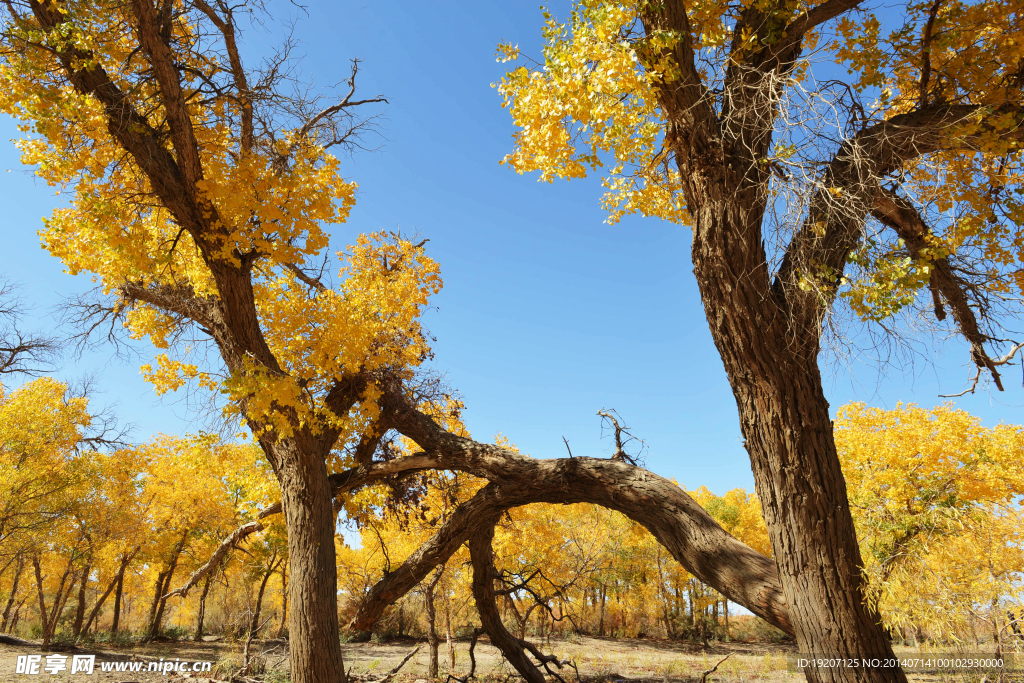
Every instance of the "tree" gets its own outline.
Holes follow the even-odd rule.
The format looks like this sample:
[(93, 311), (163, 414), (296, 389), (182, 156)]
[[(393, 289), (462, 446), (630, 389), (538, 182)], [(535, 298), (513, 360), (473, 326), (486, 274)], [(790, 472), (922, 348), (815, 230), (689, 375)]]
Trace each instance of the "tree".
[(876, 603), (886, 624), (892, 628), (926, 628), (936, 637), (955, 637), (971, 630), (969, 622), (980, 607), (991, 613), (985, 618), (998, 618), (1001, 611), (988, 608), (1020, 594), (1020, 577), (1024, 569), (1024, 549), (1020, 544), (1021, 513), (1018, 502), (1024, 491), (1024, 470), (1019, 459), (1024, 445), (1024, 429), (1006, 424), (984, 429), (977, 418), (947, 405), (928, 410), (912, 405), (901, 405), (892, 410), (881, 410), (854, 403), (840, 409), (836, 423), (836, 440), (850, 492), (850, 500), (869, 579), (869, 598)]
[[(995, 314), (1014, 303), (1024, 281), (1021, 268), (1020, 144), (1023, 138), (1021, 14), (1003, 2), (953, 0), (907, 4), (888, 37), (880, 31), (881, 19), (861, 1), (715, 3), (578, 1), (564, 24), (545, 12), (544, 61), (510, 71), (499, 86), (517, 126), (515, 151), (505, 160), (519, 172), (539, 171), (542, 180), (579, 177), (603, 167), (611, 221), (631, 212), (660, 217), (693, 227), (692, 261), (710, 329), (730, 382), (792, 623), (801, 651), (854, 657), (892, 652), (877, 615), (865, 605), (860, 556), (817, 359), (835, 304), (847, 302), (861, 317), (887, 324), (899, 313), (926, 308), (965, 338), (977, 370), (971, 390), (983, 370), (1001, 388), (999, 370), (1022, 347), (1009, 343), (1002, 357), (988, 349), (1004, 342)], [(903, 673), (864, 668), (809, 672), (809, 680), (905, 680)], [(847, 82), (817, 77), (810, 55), (821, 55), (853, 73)], [(518, 49), (502, 44), (500, 58), (516, 59)]]
[[(347, 462), (340, 446), (372, 434), (380, 391), (375, 383), (384, 370), (404, 377), (428, 354), (416, 320), (429, 294), (441, 287), (435, 264), (424, 256), (421, 244), (383, 234), (360, 238), (344, 256), (340, 285), (331, 290), (304, 267), (328, 245), (322, 225), (343, 223), (352, 205), (355, 185), (342, 179), (329, 147), (354, 144), (366, 124), (352, 114), (358, 106), (383, 99), (355, 99), (356, 61), (346, 94), (333, 104), (286, 96), (288, 51), (271, 58), (260, 71), (246, 71), (238, 49), (237, 19), (253, 8), (219, 1), (100, 3), (8, 2), (0, 77), (4, 89), (0, 109), (24, 121), (23, 157), (47, 182), (72, 189), (72, 201), (46, 221), (43, 244), (73, 272), (89, 271), (99, 279), (104, 299), (89, 309), (92, 330), (103, 321), (123, 320), (133, 338), (147, 337), (165, 352), (145, 372), (160, 392), (177, 388), (191, 377), (202, 387), (225, 390), (232, 409), (255, 435), (281, 486), (289, 544), (291, 668), (295, 682), (345, 680), (337, 628), (334, 523), (328, 468)], [(210, 347), (223, 364), (201, 370), (189, 360)]]
[(0, 556), (35, 552), (39, 539), (75, 512), (94, 471), (91, 454), (81, 449), (92, 421), (86, 398), (73, 395), (65, 384), (48, 377), (41, 377), (9, 392), (0, 384), (0, 482)]
[(48, 368), (55, 354), (57, 345), (54, 339), (40, 335), (28, 334), (19, 329), (18, 323), (23, 311), (23, 305), (16, 293), (16, 288), (9, 283), (0, 281), (0, 374), (14, 374), (35, 375)]

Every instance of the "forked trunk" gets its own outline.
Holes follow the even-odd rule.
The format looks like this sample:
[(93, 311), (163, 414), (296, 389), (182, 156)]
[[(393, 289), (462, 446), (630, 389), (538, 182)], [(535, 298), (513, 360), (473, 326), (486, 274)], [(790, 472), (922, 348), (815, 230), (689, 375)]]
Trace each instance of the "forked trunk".
[[(820, 330), (816, 323), (792, 319), (768, 290), (768, 274), (763, 247), (725, 238), (751, 232), (727, 227), (761, 219), (743, 213), (757, 202), (753, 197), (736, 196), (728, 199), (704, 196), (706, 211), (699, 216), (693, 247), (693, 262), (711, 332), (725, 366), (739, 411), (740, 421), (779, 574), (800, 652), (837, 658), (892, 657), (892, 649), (878, 616), (865, 606), (860, 554), (817, 361)], [(846, 667), (804, 671), (811, 683), (835, 681), (907, 681), (901, 669)]]
[(335, 514), (332, 508), (332, 491), (325, 462), (315, 445), (315, 439), (309, 438), (299, 445), (296, 439), (284, 439), (269, 446), (279, 462), (277, 474), (282, 490), (282, 506), (287, 528), (289, 557), (289, 643), (292, 683), (342, 683), (346, 680), (340, 644), (338, 616), (335, 538)]
[(258, 631), (261, 625), (260, 621), (262, 606), (266, 588), (270, 578), (277, 566), (275, 553), (270, 562), (262, 578), (258, 593), (254, 611), (249, 629), (249, 637), (253, 639), (257, 637)]

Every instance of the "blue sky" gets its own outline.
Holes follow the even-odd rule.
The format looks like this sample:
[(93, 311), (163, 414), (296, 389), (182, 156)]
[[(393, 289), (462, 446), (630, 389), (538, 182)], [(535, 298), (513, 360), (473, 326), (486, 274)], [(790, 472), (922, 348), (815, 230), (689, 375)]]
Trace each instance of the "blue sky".
[[(602, 439), (597, 409), (614, 407), (649, 445), (647, 466), (691, 489), (704, 484), (714, 491), (754, 487), (732, 396), (707, 327), (689, 259), (690, 231), (657, 220), (632, 218), (610, 227), (598, 205), (601, 190), (598, 178), (546, 185), (497, 164), (511, 148), (512, 123), (491, 86), (504, 72), (493, 56), (496, 43), (506, 39), (537, 55), (542, 15), (533, 3), (405, 2), (382, 1), (371, 3), (310, 2), (308, 17), (285, 4), (276, 19), (296, 18), (305, 75), (326, 86), (347, 77), (351, 56), (363, 59), (359, 85), (364, 96), (385, 95), (382, 150), (344, 160), (345, 175), (361, 185), (349, 224), (334, 232), (332, 248), (341, 249), (359, 233), (384, 228), (429, 238), (429, 254), (440, 263), (445, 284), (424, 321), (436, 340), (434, 365), (465, 398), (467, 426), (479, 440), (491, 440), (499, 430), (526, 452), (540, 458), (565, 456), (564, 436), (576, 455), (608, 456), (613, 450), (609, 438)], [(87, 276), (71, 277), (39, 245), (36, 229), (61, 198), (21, 169), (13, 144), (0, 144), (0, 199), (4, 207), (0, 274), (19, 283), (40, 327), (52, 327), (49, 307), (92, 286)], [(944, 401), (937, 394), (960, 391), (969, 373), (967, 349), (954, 341), (938, 349), (924, 343), (925, 356), (911, 367), (889, 366), (883, 375), (871, 360), (825, 367), (832, 409), (854, 399), (889, 408), (901, 399), (930, 407)], [(61, 368), (61, 377), (97, 373), (104, 403), (115, 403), (122, 418), (137, 425), (133, 437), (142, 441), (157, 432), (178, 433), (198, 428), (181, 397), (158, 398), (139, 377), (137, 363), (110, 362), (110, 350), (101, 349)], [(955, 402), (990, 423), (1021, 421), (1021, 370), (1009, 367), (1004, 394), (979, 393)], [(245, 46), (249, 54), (263, 53), (276, 39), (275, 29), (248, 31)], [(17, 134), (12, 122), (1, 120), (0, 135), (6, 141)], [(553, 4), (556, 15), (565, 16), (565, 3)]]

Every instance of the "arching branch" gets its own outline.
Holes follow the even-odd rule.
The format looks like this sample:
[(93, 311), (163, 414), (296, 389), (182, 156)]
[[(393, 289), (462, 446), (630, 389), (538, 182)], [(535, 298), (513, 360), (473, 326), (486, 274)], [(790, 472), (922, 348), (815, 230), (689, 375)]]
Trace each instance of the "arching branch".
[(553, 655), (545, 655), (534, 645), (511, 634), (502, 623), (495, 599), (494, 583), (496, 574), (493, 562), (493, 550), (494, 524), (484, 527), (470, 538), (469, 547), (473, 569), (472, 589), (483, 628), (490, 638), (492, 644), (499, 648), (503, 655), (528, 683), (545, 683), (545, 676), (530, 660), (526, 653), (533, 655), (546, 671), (564, 683), (560, 676), (549, 667), (552, 662), (559, 668), (564, 664)]

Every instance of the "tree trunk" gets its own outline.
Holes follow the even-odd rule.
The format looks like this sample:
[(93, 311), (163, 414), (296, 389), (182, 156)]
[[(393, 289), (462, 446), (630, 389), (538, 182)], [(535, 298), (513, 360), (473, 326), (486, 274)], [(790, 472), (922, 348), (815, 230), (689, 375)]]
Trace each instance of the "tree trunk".
[(528, 644), (509, 633), (502, 623), (495, 604), (494, 583), (494, 573), (492, 556), (493, 527), (488, 527), (470, 539), (470, 550), (473, 567), (472, 589), (483, 628), (490, 638), (492, 644), (500, 649), (505, 658), (528, 683), (545, 683), (545, 677), (531, 661), (523, 649)]
[(164, 595), (164, 580), (167, 573), (166, 570), (159, 573), (156, 579), (153, 591), (153, 596), (149, 613), (147, 631), (149, 638), (155, 637), (154, 628), (156, 621), (156, 616), (162, 596)]
[(45, 651), (49, 648), (49, 641), (47, 625), (48, 625), (48, 613), (45, 600), (43, 582), (39, 557), (35, 556), (33, 559), (33, 567), (37, 585), (39, 608), (41, 622), (43, 630), (43, 639), (41, 649)]
[(337, 605), (337, 579), (335, 537), (335, 515), (332, 505), (333, 489), (330, 483), (323, 453), (319, 450), (313, 437), (307, 437), (302, 444), (297, 444), (297, 438), (281, 440), (263, 447), (278, 460), (277, 474), (282, 490), (282, 506), (287, 527), (289, 567), (289, 646), (292, 683), (345, 683), (346, 678), (340, 644)]
[[(47, 630), (51, 639), (56, 632), (57, 627), (66, 607), (67, 602), (74, 589), (76, 578), (70, 571), (72, 562), (69, 561), (67, 570), (62, 578), (61, 583), (55, 596), (54, 606), (50, 616), (50, 623)], [(67, 587), (66, 591), (63, 590), (63, 586), (70, 573), (71, 575), (71, 582)]]
[(266, 587), (270, 577), (276, 569), (276, 552), (272, 557), (268, 566), (263, 576), (258, 593), (255, 608), (249, 629), (249, 638), (255, 639), (260, 626), (259, 620), (260, 620), (262, 604), (265, 593)]
[[(98, 596), (94, 605), (81, 631), (82, 634), (87, 634), (92, 626), (105, 600), (116, 585), (118, 585), (120, 573), (111, 580), (107, 588), (102, 595)], [(115, 607), (114, 622), (114, 627), (111, 632), (115, 634), (117, 623), (117, 615), (119, 604)]]
[(13, 615), (10, 626), (10, 632), (14, 633), (18, 623), (20, 615), (21, 609), (28, 597), (27, 596), (18, 602)]
[(167, 600), (166, 596), (169, 591), (179, 558), (185, 546), (191, 530), (186, 530), (179, 541), (175, 545), (166, 570), (158, 575), (153, 602), (150, 611), (150, 621), (148, 631), (148, 637), (153, 640), (158, 635), (163, 618)]
[(76, 639), (81, 635), (82, 627), (84, 622), (86, 607), (86, 597), (89, 575), (91, 571), (91, 566), (86, 564), (82, 572), (79, 587), (79, 592), (73, 628), (73, 635)]
[(689, 579), (686, 591), (688, 598), (688, 611), (687, 615), (688, 619), (688, 623), (692, 630), (695, 623), (696, 616), (695, 612), (694, 591), (694, 587), (693, 585), (694, 579)]
[(288, 600), (287, 563), (281, 568), (282, 584), (281, 590), (282, 594), (282, 609), (281, 622), (276, 637), (281, 638), (285, 636), (287, 627), (288, 613)]
[(122, 609), (124, 573), (123, 569), (116, 577), (115, 599), (113, 613), (112, 617), (111, 634), (117, 634), (119, 627), (120, 617)]
[(605, 635), (605, 621), (606, 599), (606, 587), (603, 582), (600, 586), (600, 606), (599, 629), (598, 631), (601, 638)]
[(725, 640), (728, 641), (730, 638), (729, 609), (728, 605), (729, 601), (727, 599), (723, 599), (724, 617)]
[(439, 649), (439, 638), (437, 633), (436, 620), (435, 590), (442, 576), (445, 565), (439, 565), (430, 581), (426, 584), (424, 594), (428, 628), (428, 643), (430, 651), (428, 677), (432, 679), (437, 679), (439, 674), (439, 665), (438, 661)]
[(198, 642), (202, 640), (204, 633), (205, 607), (207, 598), (212, 580), (213, 574), (211, 571), (205, 578), (203, 589), (200, 598), (198, 609), (197, 624), (193, 639), (194, 641)]
[[(788, 609), (800, 652), (840, 658), (892, 657), (892, 649), (878, 616), (864, 604), (862, 564), (818, 365), (818, 323), (790, 317), (789, 311), (780, 310), (775, 290), (769, 291), (769, 278), (763, 244), (749, 245), (737, 236), (750, 233), (746, 226), (760, 223), (759, 200), (753, 191), (727, 197), (714, 195), (726, 182), (705, 177), (706, 187), (691, 179), (690, 192), (704, 192), (693, 205), (700, 206), (692, 251), (695, 272), (713, 338), (721, 356), (737, 404), (742, 429)], [(901, 669), (858, 668), (806, 670), (808, 681), (907, 681)]]
[(447, 591), (445, 591), (443, 600), (445, 612), (446, 641), (449, 658), (449, 670), (454, 672), (456, 664), (456, 658), (453, 640), (450, 599)]
[(11, 611), (15, 604), (19, 586), (19, 582), (24, 569), (24, 557), (19, 555), (14, 576), (10, 595), (2, 615), (2, 621), (0, 621), (0, 632), (6, 632), (11, 619)]
[(127, 567), (142, 547), (137, 545), (133, 551), (122, 556), (118, 571), (102, 595), (98, 597), (82, 630), (82, 634), (87, 634), (97, 617), (102, 606), (109, 595), (116, 587), (117, 591), (116, 595), (111, 633), (116, 633), (118, 628), (123, 588), (123, 578)]

